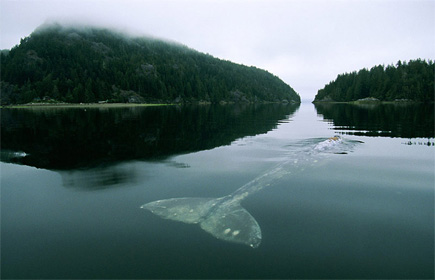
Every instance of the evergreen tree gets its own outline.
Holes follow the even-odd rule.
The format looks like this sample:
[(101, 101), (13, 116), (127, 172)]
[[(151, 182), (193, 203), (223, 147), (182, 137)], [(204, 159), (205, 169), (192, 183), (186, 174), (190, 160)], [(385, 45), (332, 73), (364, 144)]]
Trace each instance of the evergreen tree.
[(435, 66), (432, 60), (427, 61), (418, 59), (407, 62), (398, 61), (395, 65), (389, 65), (386, 67), (380, 65), (373, 67), (369, 70), (365, 69), (361, 69), (358, 73), (354, 72), (338, 75), (337, 78), (318, 91), (314, 101), (354, 101), (369, 97), (376, 98), (382, 101), (391, 101), (404, 99), (413, 101), (426, 102), (434, 102), (434, 74)]
[(238, 91), (243, 96), (242, 100), (251, 102), (284, 100), (300, 102), (300, 97), (292, 88), (275, 76), (263, 70), (253, 67), (248, 67), (215, 58), (210, 55), (197, 52), (182, 45), (149, 38), (134, 38), (107, 30), (87, 27), (77, 28), (54, 24), (54, 25), (38, 29), (7, 53), (2, 51), (1, 64), (1, 80), (10, 85), (8, 98), (2, 98), (2, 104), (22, 102), (28, 102), (37, 97), (42, 98), (46, 96), (60, 101), (75, 102), (95, 102), (99, 100), (126, 101), (131, 96), (139, 96), (147, 102), (171, 102), (179, 96), (192, 101), (209, 100), (213, 102), (232, 101), (232, 92)]

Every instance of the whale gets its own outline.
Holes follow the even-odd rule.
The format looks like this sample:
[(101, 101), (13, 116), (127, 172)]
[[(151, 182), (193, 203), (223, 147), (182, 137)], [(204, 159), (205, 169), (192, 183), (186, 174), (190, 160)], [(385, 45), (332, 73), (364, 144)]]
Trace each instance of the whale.
[(261, 228), (256, 220), (241, 204), (244, 199), (253, 194), (272, 185), (277, 181), (290, 174), (303, 171), (318, 162), (322, 155), (331, 153), (338, 154), (346, 154), (353, 149), (353, 145), (361, 141), (347, 140), (339, 136), (334, 136), (327, 139), (323, 138), (306, 141), (306, 145), (292, 156), (283, 161), (230, 194), (219, 198), (206, 198), (194, 197), (172, 198), (154, 201), (145, 204), (140, 207), (161, 218), (181, 222), (188, 224), (195, 224), (199, 225), (201, 229), (218, 239), (224, 241), (246, 245), (256, 249), (260, 246), (262, 238)]

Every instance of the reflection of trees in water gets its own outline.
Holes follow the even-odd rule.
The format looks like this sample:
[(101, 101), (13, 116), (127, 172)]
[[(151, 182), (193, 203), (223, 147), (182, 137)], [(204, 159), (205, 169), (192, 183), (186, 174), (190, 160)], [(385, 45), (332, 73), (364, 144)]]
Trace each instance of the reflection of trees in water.
[[(114, 165), (83, 169), (59, 170), (57, 172), (61, 175), (63, 186), (70, 188), (74, 188), (82, 190), (94, 191), (117, 187), (125, 187), (136, 183), (140, 180), (141, 181), (148, 179), (150, 176), (149, 170), (146, 168), (137, 171), (135, 163), (126, 162), (122, 164), (112, 164)], [(170, 159), (164, 159), (166, 160), (151, 161), (151, 164), (159, 163), (174, 168), (191, 168), (188, 164), (181, 162), (174, 161)]]
[(435, 146), (435, 142), (428, 139), (427, 141), (412, 141), (410, 140), (404, 143), (403, 144), (411, 146), (411, 145), (428, 146)]
[(76, 108), (62, 109), (58, 108), (44, 109), (1, 109), (1, 123), (2, 149), (25, 152), (27, 156), (10, 159), (15, 162), (47, 169), (68, 169), (94, 167), (132, 159), (147, 159), (166, 158), (172, 155), (203, 150), (229, 144), (236, 139), (263, 133), (275, 128), (280, 120), (284, 119), (295, 112), (299, 105), (281, 104), (259, 105), (197, 106), (178, 107), (174, 106), (156, 107), (109, 108)]
[(368, 105), (338, 104), (322, 104), (316, 103), (315, 106), (318, 114), (321, 114), (325, 120), (330, 120), (334, 125), (334, 129), (339, 131), (343, 134), (371, 136), (399, 137), (406, 138), (435, 138), (434, 117), (434, 109), (433, 104), (388, 104)]
[(63, 185), (66, 187), (72, 187), (81, 189), (86, 190), (97, 190), (104, 189), (115, 186), (124, 186), (130, 183), (134, 183), (138, 176), (134, 169), (124, 167), (115, 165), (108, 168), (97, 168), (86, 170), (78, 170), (60, 171), (62, 178)]

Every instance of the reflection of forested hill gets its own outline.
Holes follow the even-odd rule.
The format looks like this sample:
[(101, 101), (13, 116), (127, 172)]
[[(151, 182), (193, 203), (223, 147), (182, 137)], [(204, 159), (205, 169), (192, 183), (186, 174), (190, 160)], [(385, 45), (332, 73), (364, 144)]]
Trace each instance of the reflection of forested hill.
[(11, 161), (41, 168), (54, 169), (69, 169), (96, 166), (125, 160), (138, 159), (164, 158), (172, 155), (208, 149), (229, 144), (237, 138), (264, 133), (276, 127), (279, 121), (294, 113), (299, 105), (270, 104), (266, 105), (204, 106), (180, 107), (171, 106), (159, 107), (144, 107), (109, 109), (23, 109), (1, 109), (1, 122), (2, 150), (25, 152), (26, 156), (7, 159), (3, 156), (2, 161)]
[(366, 105), (338, 104), (331, 104), (315, 103), (317, 113), (323, 115), (324, 119), (333, 121), (335, 130), (345, 131), (345, 134), (373, 136), (382, 136), (412, 138), (431, 138), (435, 137), (434, 118), (434, 109), (433, 104), (410, 104), (402, 105), (398, 104)]

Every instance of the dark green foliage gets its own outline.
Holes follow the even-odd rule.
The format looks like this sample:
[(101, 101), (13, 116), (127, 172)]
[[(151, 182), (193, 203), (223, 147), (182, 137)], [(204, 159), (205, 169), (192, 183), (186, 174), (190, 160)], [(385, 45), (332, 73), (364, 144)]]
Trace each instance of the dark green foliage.
[(300, 102), (300, 97), (293, 89), (278, 78), (266, 71), (221, 60), (177, 44), (149, 38), (133, 38), (104, 29), (67, 27), (56, 24), (38, 29), (9, 52), (1, 52), (1, 66), (2, 94), (2, 104), (25, 103), (38, 99), (53, 99), (66, 102), (94, 102), (106, 100), (113, 102), (186, 102), (205, 101), (209, 102), (232, 101), (291, 101)]
[(407, 100), (425, 102), (434, 102), (434, 73), (435, 67), (433, 61), (427, 61), (418, 59), (409, 61), (408, 63), (399, 61), (396, 66), (390, 65), (386, 67), (379, 65), (374, 67), (369, 70), (365, 69), (355, 72), (338, 75), (335, 81), (330, 82), (322, 89), (318, 91), (314, 101), (336, 101), (340, 102), (357, 100), (371, 97), (382, 101)]

